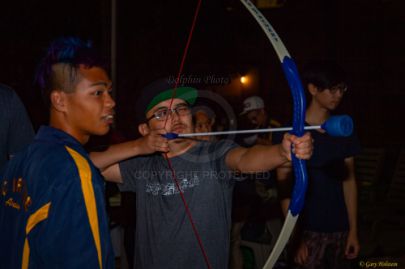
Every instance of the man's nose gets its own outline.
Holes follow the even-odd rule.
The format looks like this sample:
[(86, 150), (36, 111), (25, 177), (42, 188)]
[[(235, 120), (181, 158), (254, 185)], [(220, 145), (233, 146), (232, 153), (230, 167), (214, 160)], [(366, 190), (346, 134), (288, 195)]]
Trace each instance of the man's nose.
[(108, 92), (107, 95), (105, 99), (106, 106), (111, 108), (115, 107), (116, 104), (114, 100), (110, 94)]
[(172, 121), (180, 119), (179, 118), (179, 116), (176, 110), (168, 110), (168, 118), (169, 116)]

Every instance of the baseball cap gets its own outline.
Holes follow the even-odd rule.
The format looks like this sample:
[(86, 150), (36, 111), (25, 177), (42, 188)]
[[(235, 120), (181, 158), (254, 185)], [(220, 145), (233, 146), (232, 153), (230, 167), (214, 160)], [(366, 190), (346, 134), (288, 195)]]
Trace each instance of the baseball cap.
[(144, 120), (147, 112), (160, 102), (174, 98), (178, 98), (186, 101), (189, 105), (193, 105), (195, 102), (198, 94), (196, 89), (192, 87), (189, 87), (183, 84), (178, 84), (176, 90), (175, 80), (168, 78), (162, 78), (153, 82), (142, 89), (141, 94), (137, 102), (136, 112), (138, 120)]
[(264, 102), (262, 98), (258, 96), (253, 96), (246, 98), (243, 102), (243, 111), (238, 115), (243, 115), (253, 110), (260, 109), (264, 108)]

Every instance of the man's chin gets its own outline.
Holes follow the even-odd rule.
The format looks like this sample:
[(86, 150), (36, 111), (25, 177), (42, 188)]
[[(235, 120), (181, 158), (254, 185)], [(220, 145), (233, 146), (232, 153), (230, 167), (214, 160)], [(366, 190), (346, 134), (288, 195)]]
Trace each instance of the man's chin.
[(108, 125), (106, 126), (104, 126), (94, 130), (91, 133), (90, 131), (90, 135), (102, 136), (107, 134), (109, 132), (110, 128), (110, 126)]
[(183, 138), (180, 137), (180, 138), (173, 139), (168, 142), (172, 144), (172, 145), (176, 145), (187, 144), (191, 142), (192, 141), (191, 139)]
[(338, 106), (340, 104), (333, 104), (331, 105), (327, 108), (331, 111), (335, 110)]

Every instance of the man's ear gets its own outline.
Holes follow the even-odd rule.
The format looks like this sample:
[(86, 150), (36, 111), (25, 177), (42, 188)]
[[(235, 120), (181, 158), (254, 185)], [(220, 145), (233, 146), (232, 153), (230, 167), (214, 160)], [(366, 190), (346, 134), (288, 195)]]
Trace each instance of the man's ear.
[(310, 94), (313, 96), (317, 93), (319, 89), (314, 84), (310, 83), (309, 83), (307, 87)]
[(66, 100), (67, 100), (65, 92), (57, 90), (55, 90), (51, 92), (50, 97), (51, 107), (60, 112), (65, 112), (67, 108), (66, 105)]
[(148, 125), (149, 124), (143, 123), (142, 123), (138, 125), (138, 130), (141, 135), (144, 136), (148, 135), (150, 133), (150, 129)]

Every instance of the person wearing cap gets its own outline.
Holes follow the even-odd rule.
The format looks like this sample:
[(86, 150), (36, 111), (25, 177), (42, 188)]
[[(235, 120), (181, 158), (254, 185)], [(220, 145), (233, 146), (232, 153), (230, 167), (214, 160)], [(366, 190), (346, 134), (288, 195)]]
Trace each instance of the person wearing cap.
[[(357, 258), (360, 247), (357, 232), (357, 189), (354, 168), (354, 156), (360, 152), (360, 144), (355, 133), (348, 137), (334, 137), (329, 135), (322, 130), (311, 131), (315, 146), (313, 157), (307, 162), (308, 178), (308, 189), (304, 206), (300, 217), (301, 221), (299, 227), (302, 232), (296, 233), (298, 242), (298, 248), (293, 254), (295, 262), (302, 268), (324, 268), (338, 269), (352, 268), (350, 260)], [(341, 102), (347, 89), (347, 81), (345, 72), (337, 63), (330, 61), (323, 61), (310, 63), (304, 70), (302, 78), (304, 87), (308, 90), (310, 101), (305, 117), (306, 125), (322, 125), (331, 115)], [(276, 169), (280, 187), (285, 183), (289, 187), (291, 179), (292, 168), (286, 165)], [(286, 215), (290, 198), (286, 197), (282, 202), (283, 210)], [(283, 134), (275, 135), (275, 141), (281, 141)]]
[[(242, 238), (242, 230), (249, 232), (256, 235), (258, 240), (264, 234), (266, 227), (270, 225), (268, 220), (277, 220), (282, 216), (279, 204), (277, 198), (277, 191), (274, 171), (265, 171), (264, 173), (241, 175), (244, 180), (237, 180), (235, 184), (233, 201), (231, 243), (231, 264), (233, 269), (242, 269), (244, 265), (243, 257), (241, 249), (242, 240), (255, 240), (255, 238)], [(262, 98), (258, 96), (250, 96), (243, 101), (243, 110), (239, 115), (241, 119), (245, 124), (247, 129), (260, 129), (278, 127), (282, 126), (279, 122), (270, 118)], [(267, 133), (243, 135), (237, 136), (237, 141), (243, 145), (249, 147), (256, 145), (272, 145), (272, 132)], [(271, 234), (272, 237), (276, 238), (278, 234)], [(262, 265), (258, 264), (259, 268)], [(253, 223), (255, 225), (248, 225)]]
[[(243, 148), (228, 140), (212, 141), (198, 141), (191, 139), (180, 138), (169, 140), (162, 136), (167, 133), (194, 133), (191, 108), (197, 97), (197, 89), (183, 85), (174, 85), (167, 79), (161, 79), (144, 88), (138, 102), (139, 116), (142, 122), (137, 126), (142, 137), (138, 139), (109, 147), (106, 151), (92, 153), (92, 160), (100, 169), (107, 180), (117, 182), (120, 190), (136, 192), (136, 202), (137, 218), (135, 244), (135, 268), (144, 269), (198, 269), (207, 268), (204, 257), (205, 253), (212, 268), (221, 269), (228, 268), (231, 209), (233, 182), (233, 171), (259, 171), (272, 169), (289, 161), (292, 144), (298, 158), (307, 159), (311, 156), (312, 148), (311, 136), (307, 134), (300, 138), (287, 134), (281, 144), (273, 146), (258, 146), (250, 148)], [(186, 201), (197, 231), (194, 231), (188, 217), (175, 181), (177, 181)], [(195, 234), (200, 236), (204, 252), (200, 248)]]
[[(253, 96), (246, 98), (243, 102), (243, 110), (239, 115), (245, 117), (251, 126), (256, 129), (267, 128), (280, 127), (281, 125), (279, 122), (273, 119), (269, 118), (269, 115), (265, 108), (264, 102), (262, 98), (258, 96)], [(271, 132), (261, 135), (256, 134), (244, 137), (243, 142), (248, 146), (256, 144), (271, 144), (272, 140), (272, 133)]]
[(44, 269), (67, 268), (72, 269), (95, 268), (114, 269), (115, 261), (110, 236), (110, 232), (104, 197), (104, 181), (99, 171), (92, 163), (83, 145), (88, 141), (91, 135), (103, 135), (107, 133), (113, 120), (113, 108), (115, 104), (110, 95), (111, 83), (104, 66), (104, 61), (94, 54), (92, 45), (74, 37), (56, 39), (49, 47), (38, 69), (37, 80), (50, 115), (49, 125), (40, 127), (34, 140), (26, 149), (16, 154), (7, 164), (0, 180), (0, 268)]

